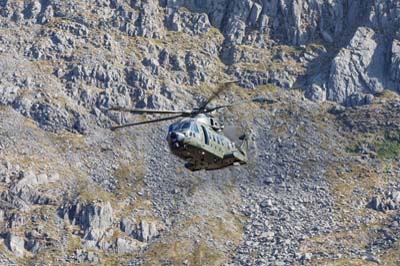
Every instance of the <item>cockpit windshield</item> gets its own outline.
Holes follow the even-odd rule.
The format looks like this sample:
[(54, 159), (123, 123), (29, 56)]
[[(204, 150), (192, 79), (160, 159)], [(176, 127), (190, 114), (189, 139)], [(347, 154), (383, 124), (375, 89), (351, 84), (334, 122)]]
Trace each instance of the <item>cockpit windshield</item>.
[(191, 125), (191, 123), (189, 122), (187, 122), (183, 124), (181, 128), (183, 130), (185, 130), (190, 129)]
[(169, 127), (169, 133), (175, 131), (177, 131), (179, 127), (179, 124), (171, 124)]
[(170, 125), (169, 130), (169, 132), (178, 131), (185, 131), (189, 130), (196, 133), (199, 133), (199, 130), (196, 124), (197, 123), (191, 122), (185, 121), (187, 122), (183, 122)]

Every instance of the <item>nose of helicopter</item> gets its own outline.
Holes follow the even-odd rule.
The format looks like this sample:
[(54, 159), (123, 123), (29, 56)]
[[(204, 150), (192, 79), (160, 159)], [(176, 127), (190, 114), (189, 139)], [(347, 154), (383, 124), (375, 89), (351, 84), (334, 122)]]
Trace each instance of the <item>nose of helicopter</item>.
[(183, 141), (185, 137), (184, 134), (183, 134), (179, 132), (173, 132), (169, 134), (168, 141), (171, 146), (174, 146), (179, 147), (180, 145)]

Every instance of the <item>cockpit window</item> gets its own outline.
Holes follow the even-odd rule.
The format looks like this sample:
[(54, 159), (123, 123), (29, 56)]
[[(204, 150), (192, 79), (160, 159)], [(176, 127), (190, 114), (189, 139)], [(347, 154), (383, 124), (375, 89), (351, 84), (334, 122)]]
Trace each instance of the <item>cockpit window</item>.
[(199, 130), (196, 124), (194, 123), (193, 122), (191, 126), (192, 130), (193, 131), (198, 134), (199, 134)]
[(186, 122), (182, 123), (179, 123), (170, 125), (169, 128), (169, 132), (178, 131), (184, 131), (189, 129), (190, 130), (198, 134), (200, 133), (198, 126), (195, 123), (191, 122)]
[(177, 125), (175, 124), (173, 124), (169, 126), (169, 132), (171, 132), (176, 131), (177, 127)]
[(187, 122), (188, 123), (184, 123), (182, 127), (182, 130), (186, 130), (190, 128), (191, 127), (191, 123)]

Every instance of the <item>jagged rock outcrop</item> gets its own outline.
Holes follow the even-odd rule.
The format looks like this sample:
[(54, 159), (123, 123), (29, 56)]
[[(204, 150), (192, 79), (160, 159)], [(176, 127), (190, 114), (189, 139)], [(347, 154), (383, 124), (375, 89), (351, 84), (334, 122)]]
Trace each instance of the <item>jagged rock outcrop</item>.
[(60, 214), (71, 221), (71, 225), (72, 224), (79, 226), (83, 231), (83, 238), (96, 243), (106, 234), (108, 230), (112, 227), (114, 219), (113, 214), (113, 209), (110, 203), (100, 204), (86, 204), (79, 202), (76, 203), (71, 205), (63, 206), (60, 210)]
[(382, 38), (371, 29), (362, 27), (357, 30), (348, 47), (340, 51), (333, 61), (327, 85), (327, 99), (332, 101), (343, 102), (351, 95), (356, 92), (362, 92), (375, 94), (384, 90), (383, 82), (385, 71), (385, 51), (380, 40)]
[(23, 201), (41, 205), (51, 204), (55, 200), (50, 197), (46, 195), (44, 195), (38, 191), (39, 187), (49, 183), (49, 182), (53, 182), (57, 181), (58, 175), (53, 175), (49, 178), (46, 174), (40, 174), (36, 175), (31, 172), (26, 173), (22, 173), (22, 178), (18, 182), (11, 186), (10, 192), (14, 195), (19, 197)]
[(31, 171), (24, 171), (20, 170), (19, 166), (14, 166), (6, 161), (4, 170), (0, 172), (2, 184), (9, 188), (0, 194), (0, 199), (4, 200), (12, 206), (20, 208), (21, 210), (25, 210), (29, 209), (30, 204), (45, 205), (53, 204), (56, 200), (46, 193), (42, 193), (45, 191), (44, 187), (49, 184), (57, 181), (59, 177), (58, 173), (49, 174), (51, 175), (43, 174), (36, 174)]
[[(117, 253), (121, 254), (130, 252), (137, 249), (142, 246), (144, 241), (146, 243), (157, 237), (162, 229), (157, 223), (143, 219), (138, 223), (133, 220), (126, 217), (121, 220), (119, 228), (115, 223), (114, 211), (110, 203), (94, 203), (88, 204), (78, 201), (75, 203), (62, 206), (59, 210), (59, 215), (69, 220), (71, 224), (81, 227), (82, 232), (81, 237), (86, 248), (99, 248), (103, 250), (115, 251)], [(112, 236), (120, 229), (126, 235), (119, 237), (114, 240)]]

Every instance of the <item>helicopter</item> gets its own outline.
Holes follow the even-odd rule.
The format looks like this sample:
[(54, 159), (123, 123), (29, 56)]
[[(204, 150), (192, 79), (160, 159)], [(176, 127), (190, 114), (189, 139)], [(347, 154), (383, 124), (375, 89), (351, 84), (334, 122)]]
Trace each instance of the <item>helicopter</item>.
[(214, 99), (231, 84), (237, 82), (225, 82), (215, 93), (198, 108), (191, 110), (164, 110), (142, 109), (110, 108), (111, 111), (129, 112), (135, 114), (158, 114), (169, 115), (165, 117), (145, 121), (114, 126), (109, 128), (114, 131), (123, 128), (172, 120), (180, 119), (170, 125), (168, 131), (166, 139), (170, 150), (174, 155), (182, 159), (186, 162), (184, 166), (191, 171), (208, 170), (215, 170), (224, 168), (234, 165), (242, 165), (247, 164), (248, 160), (247, 152), (248, 148), (248, 138), (245, 134), (239, 137), (241, 144), (237, 145), (234, 141), (223, 133), (224, 126), (219, 119), (213, 116), (212, 113), (220, 109), (232, 107), (236, 105), (248, 103), (273, 103), (272, 100), (261, 97), (255, 97), (250, 99), (237, 101), (229, 104), (212, 107), (209, 107), (210, 103)]

